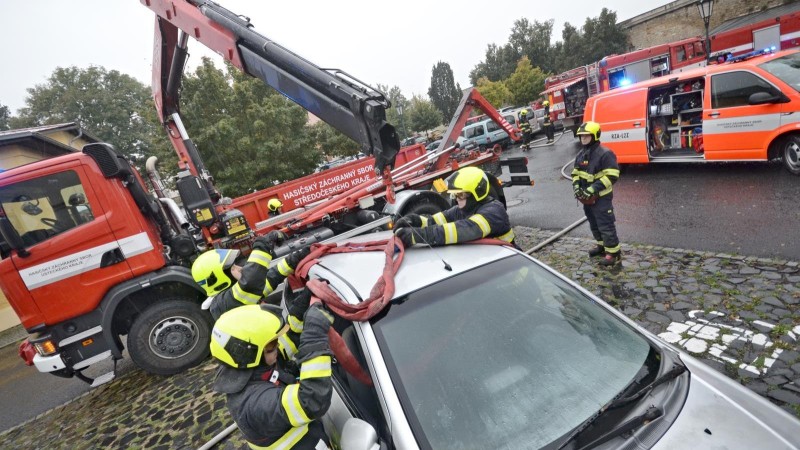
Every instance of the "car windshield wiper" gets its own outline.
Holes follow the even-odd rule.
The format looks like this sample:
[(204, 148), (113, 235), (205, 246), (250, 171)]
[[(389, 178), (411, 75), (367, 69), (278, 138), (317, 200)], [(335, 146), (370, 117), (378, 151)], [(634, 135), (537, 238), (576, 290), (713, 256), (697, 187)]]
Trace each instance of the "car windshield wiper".
[[(614, 399), (608, 403), (582, 423), (558, 446), (556, 450), (561, 450), (576, 439), (576, 438), (606, 413), (610, 410), (618, 408), (629, 404), (637, 400), (653, 390), (655, 387), (673, 379), (677, 377), (687, 370), (686, 367), (680, 364), (676, 364), (669, 371), (652, 382), (631, 394), (625, 397)], [(585, 446), (580, 448), (591, 448), (634, 429), (661, 416), (664, 412), (659, 408), (655, 407), (651, 407), (644, 413), (635, 417), (614, 428)]]

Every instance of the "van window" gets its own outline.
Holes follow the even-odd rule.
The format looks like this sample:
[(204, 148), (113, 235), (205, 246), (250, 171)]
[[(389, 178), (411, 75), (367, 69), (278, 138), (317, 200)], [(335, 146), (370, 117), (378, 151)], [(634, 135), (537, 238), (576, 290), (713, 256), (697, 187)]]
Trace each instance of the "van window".
[(704, 56), (705, 54), (704, 48), (704, 44), (701, 42), (695, 42), (694, 45), (694, 52), (696, 56)]
[(795, 53), (783, 57), (770, 60), (767, 62), (759, 65), (759, 67), (765, 70), (782, 81), (791, 86), (795, 90), (800, 91), (800, 53)]
[(767, 82), (761, 78), (749, 72), (738, 71), (719, 74), (712, 76), (711, 84), (712, 90), (712, 108), (722, 108), (749, 105), (748, 99), (753, 93), (762, 92), (774, 92), (775, 89)]
[(677, 52), (676, 57), (677, 62), (682, 62), (686, 60), (686, 54), (685, 50), (683, 46), (681, 46), (677, 48)]
[(490, 121), (486, 123), (487, 132), (491, 132), (499, 130), (500, 128), (495, 122), (491, 121)]
[(465, 137), (469, 139), (484, 135), (485, 134), (483, 126), (476, 126), (465, 130)]

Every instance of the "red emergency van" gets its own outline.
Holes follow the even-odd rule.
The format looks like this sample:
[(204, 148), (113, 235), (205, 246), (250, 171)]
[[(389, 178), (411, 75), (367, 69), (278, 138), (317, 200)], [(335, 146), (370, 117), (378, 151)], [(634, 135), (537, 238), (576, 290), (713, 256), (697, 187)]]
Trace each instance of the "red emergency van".
[(591, 97), (586, 104), (584, 120), (600, 123), (603, 143), (615, 153), (620, 163), (739, 161), (765, 161), (781, 158), (787, 170), (800, 176), (800, 51), (789, 50), (776, 53), (756, 52), (738, 57), (724, 64), (709, 66), (645, 81)]

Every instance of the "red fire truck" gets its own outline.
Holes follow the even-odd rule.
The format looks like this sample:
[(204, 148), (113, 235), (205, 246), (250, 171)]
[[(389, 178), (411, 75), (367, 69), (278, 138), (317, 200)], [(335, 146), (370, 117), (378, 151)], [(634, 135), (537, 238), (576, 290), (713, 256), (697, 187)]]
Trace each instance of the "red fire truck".
[(793, 3), (728, 21), (716, 29), (710, 37), (711, 59), (715, 61), (720, 57), (739, 56), (754, 51), (769, 49), (774, 50), (788, 49), (800, 46), (800, 5)]
[(660, 45), (619, 55), (608, 56), (597, 62), (570, 70), (547, 78), (545, 82), (545, 90), (540, 94), (549, 99), (551, 119), (574, 132), (582, 120), (587, 99), (591, 96), (633, 83), (677, 72), (704, 65), (706, 61), (703, 41), (699, 36), (667, 44)]
[[(362, 221), (371, 227), (389, 221), (380, 215), (382, 205), (387, 205), (386, 213), (438, 210), (447, 205), (442, 195), (421, 188), (467, 164), (498, 164), (498, 151), (464, 151), (453, 144), (473, 108), (480, 108), (517, 140), (517, 133), (474, 89), (466, 92), (438, 150), (417, 156), (421, 147), (400, 148), (393, 126), (385, 121), (385, 110), (391, 105), (382, 94), (341, 71), (323, 70), (254, 31), (248, 20), (212, 2), (191, 0), (140, 0), (156, 14), (153, 86), (157, 110), (179, 157), (180, 169), (176, 183), (182, 205), (165, 197), (155, 167), (148, 167), (154, 192), (147, 192), (146, 183), (133, 166), (106, 143), (87, 144), (82, 151), (11, 169), (0, 174), (0, 286), (30, 336), (20, 347), (20, 356), (39, 371), (79, 379), (97, 385), (114, 379), (114, 370), (93, 380), (82, 373), (87, 367), (107, 359), (117, 362), (126, 347), (134, 362), (148, 372), (164, 375), (177, 373), (202, 361), (207, 355), (212, 317), (199, 308), (205, 296), (193, 280), (188, 267), (199, 252), (212, 248), (240, 248), (246, 251), (255, 236), (280, 228), (295, 238), (283, 250), (320, 240), (342, 230), (357, 231)], [(233, 65), (262, 80), (358, 142), (368, 158), (227, 203), (218, 191), (180, 120), (178, 95), (189, 35), (213, 49)], [(275, 218), (267, 218), (262, 204), (279, 195), (289, 211)], [(523, 159), (512, 161), (526, 173), (512, 177), (512, 182), (530, 183)], [(502, 199), (502, 185), (492, 176), (493, 190)]]

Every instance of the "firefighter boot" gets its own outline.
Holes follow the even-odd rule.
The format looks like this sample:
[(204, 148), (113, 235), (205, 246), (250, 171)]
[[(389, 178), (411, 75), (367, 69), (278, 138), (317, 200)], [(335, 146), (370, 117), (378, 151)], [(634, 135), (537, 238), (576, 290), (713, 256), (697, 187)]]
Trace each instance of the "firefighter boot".
[(615, 253), (606, 253), (604, 257), (600, 262), (600, 265), (606, 267), (612, 267), (621, 264), (621, 252), (617, 252)]
[(601, 257), (605, 256), (605, 251), (603, 246), (601, 245), (597, 245), (596, 247), (588, 251), (588, 253), (591, 258), (596, 257)]

